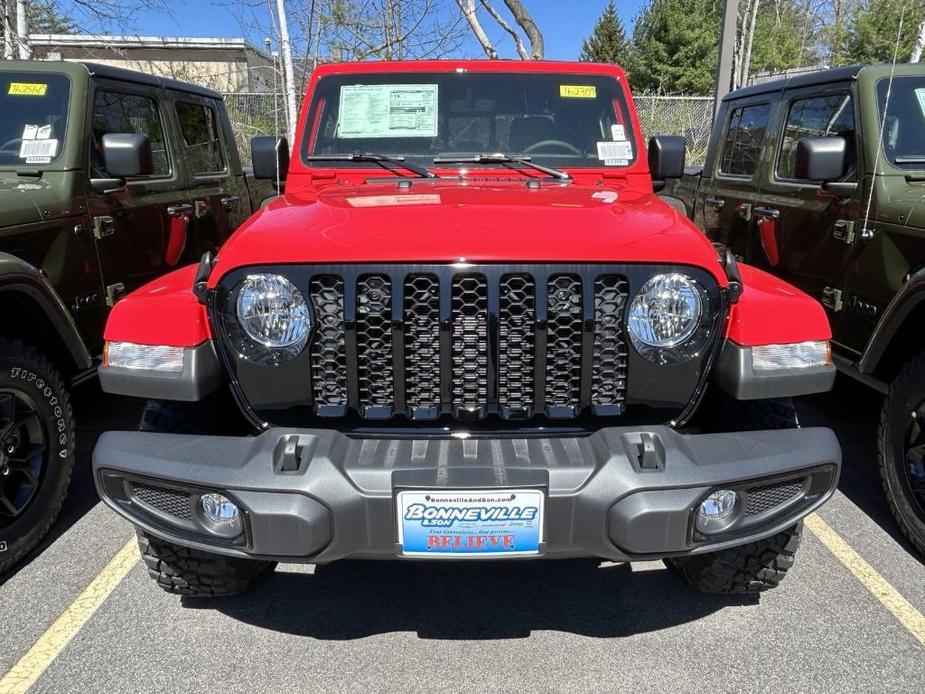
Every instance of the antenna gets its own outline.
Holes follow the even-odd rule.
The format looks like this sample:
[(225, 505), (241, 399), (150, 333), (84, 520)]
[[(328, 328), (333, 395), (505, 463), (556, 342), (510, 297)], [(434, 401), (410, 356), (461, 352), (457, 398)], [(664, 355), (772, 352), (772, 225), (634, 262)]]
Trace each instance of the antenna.
[(861, 230), (862, 236), (866, 238), (873, 234), (868, 228), (874, 190), (876, 183), (883, 144), (885, 127), (891, 98), (899, 47), (902, 35), (907, 4), (903, 3), (896, 40), (890, 73), (881, 121), (870, 187), (863, 224)]

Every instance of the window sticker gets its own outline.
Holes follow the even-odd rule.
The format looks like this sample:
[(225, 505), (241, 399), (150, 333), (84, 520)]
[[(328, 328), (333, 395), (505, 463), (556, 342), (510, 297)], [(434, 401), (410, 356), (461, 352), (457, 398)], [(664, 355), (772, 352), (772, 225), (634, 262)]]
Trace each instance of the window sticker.
[(57, 154), (58, 140), (51, 138), (51, 124), (42, 126), (30, 124), (25, 124), (23, 131), (19, 154), (20, 158), (31, 164), (39, 164), (50, 163), (51, 159)]
[(632, 146), (630, 142), (626, 141), (620, 142), (597, 142), (598, 158), (607, 166), (626, 166), (632, 157)]
[(402, 137), (436, 137), (438, 118), (438, 84), (404, 84), (400, 85), (346, 85), (341, 87), (337, 137), (344, 139)]
[(47, 84), (43, 83), (33, 83), (11, 82), (8, 88), (8, 95), (37, 96), (44, 96), (47, 91)]
[(559, 89), (560, 97), (563, 98), (596, 98), (596, 87), (592, 85), (560, 85)]
[(621, 124), (613, 124), (611, 127), (612, 140), (617, 141), (624, 141), (627, 139), (625, 135), (625, 127)]

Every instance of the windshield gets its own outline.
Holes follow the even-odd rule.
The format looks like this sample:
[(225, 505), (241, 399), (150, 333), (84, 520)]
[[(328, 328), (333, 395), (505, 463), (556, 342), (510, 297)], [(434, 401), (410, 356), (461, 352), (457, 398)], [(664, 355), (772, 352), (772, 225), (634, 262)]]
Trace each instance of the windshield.
[[(614, 78), (603, 76), (548, 74), (453, 73), (336, 75), (321, 79), (314, 93), (302, 148), (303, 157), (367, 152), (402, 157), (423, 167), (432, 164), (435, 158), (449, 158), (494, 153), (530, 157), (532, 161), (554, 168), (629, 166), (638, 155), (623, 89)], [(370, 166), (318, 160), (305, 163), (317, 167)]]
[[(889, 79), (882, 79), (877, 83), (880, 114), (883, 121), (883, 136), (885, 157), (895, 166), (902, 168), (913, 168), (922, 169), (925, 165), (925, 76), (905, 76), (894, 78), (891, 91), (889, 87)], [(888, 89), (891, 93), (888, 105), (886, 101)]]
[(30, 167), (52, 163), (60, 154), (64, 143), (69, 97), (69, 80), (65, 75), (57, 74), (0, 71), (0, 166), (15, 166)]

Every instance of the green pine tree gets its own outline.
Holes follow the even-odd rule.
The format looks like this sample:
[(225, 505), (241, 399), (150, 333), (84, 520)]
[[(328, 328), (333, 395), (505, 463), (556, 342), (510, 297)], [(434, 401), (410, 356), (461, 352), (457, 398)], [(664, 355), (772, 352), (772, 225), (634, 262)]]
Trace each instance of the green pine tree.
[(629, 62), (630, 48), (622, 22), (618, 14), (614, 1), (610, 0), (597, 22), (590, 37), (584, 40), (582, 49), (579, 57), (580, 61), (618, 64), (622, 66), (627, 66)]
[[(906, 62), (910, 59), (920, 25), (925, 15), (925, 7), (922, 2), (911, 2), (907, 0), (863, 0), (848, 18), (844, 41), (837, 53), (839, 64), (892, 62), (898, 35), (899, 39), (897, 58), (898, 62)], [(899, 36), (900, 17), (904, 17), (902, 35)]]
[(637, 90), (700, 95), (711, 93), (714, 87), (718, 54), (719, 32), (722, 3), (715, 0), (650, 0), (637, 16), (633, 34), (633, 60), (631, 80)]

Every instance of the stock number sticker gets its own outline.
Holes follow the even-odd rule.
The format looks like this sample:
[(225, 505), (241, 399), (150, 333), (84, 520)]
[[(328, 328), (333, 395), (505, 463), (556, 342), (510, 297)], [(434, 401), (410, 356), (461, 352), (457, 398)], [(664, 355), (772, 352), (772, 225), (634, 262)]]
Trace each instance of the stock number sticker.
[(560, 97), (565, 98), (596, 98), (596, 87), (592, 85), (560, 85), (559, 89)]
[(8, 93), (10, 95), (39, 96), (44, 96), (47, 91), (47, 84), (43, 83), (33, 83), (13, 82), (9, 84)]

